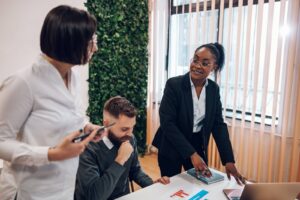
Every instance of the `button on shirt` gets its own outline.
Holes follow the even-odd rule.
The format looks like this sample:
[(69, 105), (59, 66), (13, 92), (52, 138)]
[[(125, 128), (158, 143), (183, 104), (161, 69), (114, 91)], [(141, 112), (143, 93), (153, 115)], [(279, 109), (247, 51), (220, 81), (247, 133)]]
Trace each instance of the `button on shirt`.
[(202, 120), (204, 120), (205, 116), (205, 109), (206, 91), (206, 87), (208, 84), (208, 82), (206, 78), (205, 86), (203, 87), (200, 95), (199, 98), (198, 98), (195, 87), (190, 77), (191, 88), (193, 101), (193, 132), (195, 133), (200, 131), (203, 125)]
[(81, 107), (81, 99), (79, 75), (74, 66), (70, 71), (68, 89), (65, 85), (61, 76), (55, 67), (53, 66), (41, 56), (40, 56), (37, 62), (31, 67), (23, 70), (5, 80), (0, 86), (0, 158), (6, 160), (0, 178), (0, 196), (1, 200), (9, 200), (13, 199), (17, 191), (18, 199), (69, 200), (73, 199), (76, 174), (78, 166), (78, 157), (56, 162), (50, 162), (48, 159), (48, 151), (49, 147), (57, 145), (62, 139), (70, 133), (83, 127), (86, 122)]

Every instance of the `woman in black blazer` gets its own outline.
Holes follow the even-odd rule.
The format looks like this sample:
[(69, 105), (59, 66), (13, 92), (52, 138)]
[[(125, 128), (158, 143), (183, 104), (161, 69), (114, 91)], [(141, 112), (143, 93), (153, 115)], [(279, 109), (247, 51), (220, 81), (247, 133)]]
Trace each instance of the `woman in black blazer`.
[(223, 46), (217, 43), (211, 43), (200, 46), (196, 49), (190, 65), (190, 72), (184, 75), (171, 78), (167, 81), (164, 92), (159, 111), (160, 119), (160, 126), (153, 141), (153, 145), (159, 149), (158, 156), (159, 165), (162, 176), (172, 176), (181, 172), (182, 165), (186, 171), (187, 170), (194, 167), (198, 171), (207, 176), (211, 175), (207, 166), (207, 145), (212, 132), (219, 151), (222, 163), (225, 167), (227, 176), (233, 175), (238, 183), (244, 182), (244, 178), (240, 175), (235, 166), (235, 162), (232, 148), (228, 132), (227, 126), (224, 122), (222, 115), (222, 107), (220, 99), (219, 88), (217, 84), (211, 80), (207, 78), (211, 72), (217, 72), (221, 70), (224, 64), (224, 50)]

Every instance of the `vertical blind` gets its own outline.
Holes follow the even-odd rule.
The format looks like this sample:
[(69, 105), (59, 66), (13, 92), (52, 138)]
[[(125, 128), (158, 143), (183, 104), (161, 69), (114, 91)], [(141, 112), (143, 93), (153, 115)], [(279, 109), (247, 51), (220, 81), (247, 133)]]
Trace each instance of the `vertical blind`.
[(169, 2), (165, 0), (162, 1), (150, 0), (148, 1), (149, 11), (149, 45), (148, 49), (149, 55), (148, 80), (148, 87), (147, 110), (147, 137), (146, 142), (148, 145), (151, 144), (155, 132), (159, 126), (159, 116), (158, 111), (160, 102), (163, 92), (165, 82), (167, 78), (166, 70), (167, 64), (166, 60), (167, 54), (168, 45), (169, 9)]
[[(149, 5), (151, 16), (150, 25), (150, 54), (148, 98), (148, 144), (150, 144), (159, 124), (158, 110), (165, 83), (168, 78), (186, 73), (195, 49), (202, 44), (210, 42), (217, 42), (222, 43), (225, 49), (226, 57), (224, 70), (216, 75), (212, 74), (209, 78), (213, 79), (220, 85), (224, 119), (227, 123), (238, 169), (249, 179), (259, 181), (296, 181), (299, 171), (300, 112), (299, 77), (300, 34), (299, 13), (300, 1), (284, 0), (176, 0), (165, 1), (151, 0)], [(221, 165), (216, 145), (211, 138), (209, 146), (209, 165), (220, 170), (225, 170)]]

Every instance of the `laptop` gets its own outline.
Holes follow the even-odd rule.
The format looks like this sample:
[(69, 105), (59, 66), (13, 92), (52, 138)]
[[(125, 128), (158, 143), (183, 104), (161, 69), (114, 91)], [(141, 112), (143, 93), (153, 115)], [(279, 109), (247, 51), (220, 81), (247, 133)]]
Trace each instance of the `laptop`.
[(231, 200), (295, 200), (297, 196), (298, 193), (300, 193), (300, 182), (296, 182), (298, 183), (264, 183), (246, 184), (243, 190), (237, 189), (224, 189), (223, 191), (228, 199)]

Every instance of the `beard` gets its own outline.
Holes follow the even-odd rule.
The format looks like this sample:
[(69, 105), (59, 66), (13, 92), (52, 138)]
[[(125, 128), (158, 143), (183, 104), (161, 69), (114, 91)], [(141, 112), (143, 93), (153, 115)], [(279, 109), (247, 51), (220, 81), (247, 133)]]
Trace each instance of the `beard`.
[(108, 137), (111, 142), (116, 146), (119, 147), (122, 143), (131, 139), (132, 139), (132, 137), (127, 135), (126, 135), (122, 137), (117, 137), (115, 133), (114, 133), (110, 130), (108, 130)]

